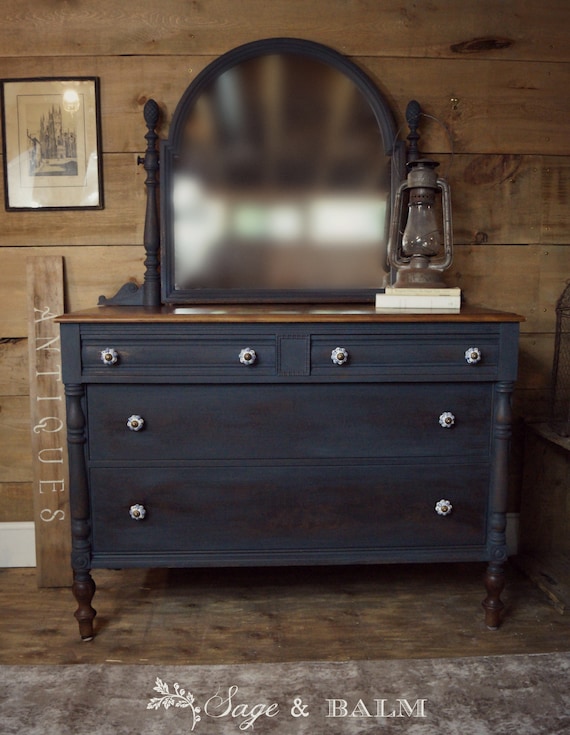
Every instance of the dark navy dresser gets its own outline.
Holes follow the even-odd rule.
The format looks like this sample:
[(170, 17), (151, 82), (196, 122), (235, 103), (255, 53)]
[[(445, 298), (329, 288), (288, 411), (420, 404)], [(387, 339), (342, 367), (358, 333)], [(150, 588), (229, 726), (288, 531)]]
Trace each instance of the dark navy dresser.
[(72, 514), (74, 586), (81, 637), (93, 637), (93, 568), (332, 564), (487, 560), (485, 612), (488, 627), (499, 626), (506, 554), (505, 517), (511, 393), (516, 374), (519, 316), (467, 308), (458, 314), (384, 315), (363, 304), (354, 306), (240, 306), (174, 308), (108, 307), (60, 317), (67, 402)]

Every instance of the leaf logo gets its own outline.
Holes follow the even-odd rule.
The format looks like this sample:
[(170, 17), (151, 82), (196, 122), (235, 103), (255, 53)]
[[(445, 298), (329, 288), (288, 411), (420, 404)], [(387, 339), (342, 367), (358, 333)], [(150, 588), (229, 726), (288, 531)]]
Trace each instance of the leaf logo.
[(171, 693), (168, 684), (157, 677), (153, 690), (163, 696), (151, 698), (147, 705), (147, 709), (159, 710), (163, 705), (166, 710), (171, 707), (184, 708), (190, 708), (193, 718), (191, 729), (193, 731), (196, 725), (201, 719), (200, 713), (201, 709), (194, 704), (195, 698), (191, 693), (180, 687), (178, 683), (173, 683), (174, 692)]

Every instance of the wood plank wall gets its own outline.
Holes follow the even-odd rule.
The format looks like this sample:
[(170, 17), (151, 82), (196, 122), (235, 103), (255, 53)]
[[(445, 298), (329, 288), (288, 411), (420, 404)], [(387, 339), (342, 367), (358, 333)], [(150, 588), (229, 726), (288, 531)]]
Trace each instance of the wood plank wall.
[[(518, 417), (540, 418), (545, 416), (553, 351), (554, 306), (570, 273), (570, 99), (567, 92), (570, 75), (570, 4), (565, 0), (544, 0), (540, 3), (503, 0), (431, 0), (420, 3), (397, 0), (134, 0), (3, 0), (0, 28), (0, 77), (99, 75), (101, 84), (103, 159), (106, 209), (86, 212), (0, 212), (0, 521), (32, 519), (32, 483), (26, 356), (25, 260), (34, 253), (61, 254), (65, 260), (67, 309), (94, 306), (100, 293), (110, 295), (128, 279), (141, 279), (145, 172), (136, 166), (136, 155), (144, 151), (142, 108), (149, 97), (156, 98), (166, 116), (160, 133), (165, 136), (176, 102), (196, 74), (216, 56), (244, 42), (274, 36), (302, 37), (326, 44), (347, 55), (368, 72), (388, 98), (401, 124), (407, 100), (417, 97), (427, 113), (440, 119), (448, 127), (452, 144), (443, 127), (428, 119), (423, 129), (423, 151), (440, 157), (452, 187), (456, 255), (449, 282), (461, 286), (469, 301), (525, 314), (515, 407)], [(516, 509), (515, 492), (510, 503)]]

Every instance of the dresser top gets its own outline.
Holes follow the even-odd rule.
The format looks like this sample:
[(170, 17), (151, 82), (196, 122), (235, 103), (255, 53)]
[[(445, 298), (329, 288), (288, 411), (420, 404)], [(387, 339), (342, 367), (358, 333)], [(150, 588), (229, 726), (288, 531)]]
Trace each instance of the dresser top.
[(497, 311), (475, 306), (463, 306), (459, 313), (411, 313), (407, 311), (392, 311), (388, 313), (377, 311), (373, 304), (298, 304), (280, 305), (270, 304), (242, 305), (229, 305), (188, 306), (168, 305), (157, 307), (129, 306), (104, 306), (62, 315), (55, 320), (61, 323), (268, 323), (317, 323), (321, 322), (364, 323), (433, 322), (462, 323), (493, 322), (523, 322), (525, 317), (512, 313)]

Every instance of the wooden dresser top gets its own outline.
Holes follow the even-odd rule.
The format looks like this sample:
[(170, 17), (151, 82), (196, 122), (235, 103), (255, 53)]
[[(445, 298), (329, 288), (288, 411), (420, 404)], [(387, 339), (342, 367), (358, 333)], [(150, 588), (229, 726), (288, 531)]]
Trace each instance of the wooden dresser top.
[(497, 311), (475, 306), (463, 306), (459, 313), (414, 313), (399, 311), (387, 313), (377, 311), (373, 304), (286, 304), (280, 305), (272, 304), (240, 305), (226, 305), (190, 306), (168, 305), (157, 307), (127, 306), (104, 306), (62, 315), (55, 320), (61, 323), (251, 323), (316, 323), (323, 322), (352, 323), (445, 322), (450, 323), (505, 322), (524, 322), (524, 317), (513, 313)]

